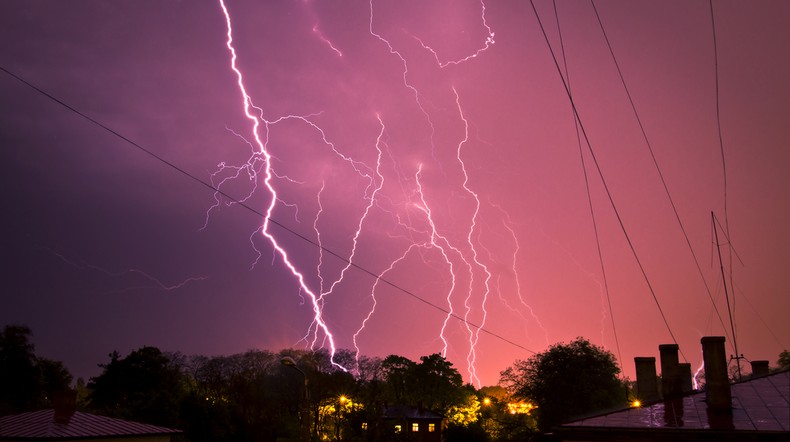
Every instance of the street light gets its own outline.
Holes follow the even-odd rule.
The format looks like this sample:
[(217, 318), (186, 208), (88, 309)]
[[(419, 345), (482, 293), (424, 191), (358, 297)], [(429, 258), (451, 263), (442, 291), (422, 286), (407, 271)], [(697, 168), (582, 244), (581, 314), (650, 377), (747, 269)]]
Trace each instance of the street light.
[(299, 369), (294, 359), (289, 356), (281, 358), (281, 364), (297, 371), (303, 376), (303, 397), (300, 415), (300, 422), (303, 433), (303, 438), (306, 442), (310, 440), (309, 431), (310, 420), (309, 417), (309, 399), (308, 380), (305, 372)]

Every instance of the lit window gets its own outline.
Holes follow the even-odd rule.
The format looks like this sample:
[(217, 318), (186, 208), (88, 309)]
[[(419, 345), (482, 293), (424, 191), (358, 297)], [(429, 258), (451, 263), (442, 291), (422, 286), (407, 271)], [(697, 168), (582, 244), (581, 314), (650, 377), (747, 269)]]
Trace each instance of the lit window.
[(363, 422), (361, 426), (362, 430), (367, 430), (368, 426), (367, 422)]
[(433, 423), (429, 423), (428, 426), (428, 432), (434, 432), (435, 430), (435, 424)]
[(402, 429), (401, 425), (397, 424), (399, 425), (395, 425), (394, 429), (395, 431), (395, 433), (400, 433)]
[(419, 423), (415, 423), (417, 422), (413, 423), (412, 424), (411, 426), (412, 432), (419, 432)]

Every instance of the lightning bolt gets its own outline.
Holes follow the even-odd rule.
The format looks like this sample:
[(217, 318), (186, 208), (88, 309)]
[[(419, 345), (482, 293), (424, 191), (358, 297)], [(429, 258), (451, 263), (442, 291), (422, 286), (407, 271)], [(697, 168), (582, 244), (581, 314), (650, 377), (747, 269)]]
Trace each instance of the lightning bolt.
[[(269, 130), (269, 126), (287, 118), (298, 118), (310, 124), (306, 117), (284, 117), (271, 122), (264, 119), (262, 110), (254, 105), (251, 98), (246, 89), (243, 75), (237, 65), (237, 54), (233, 42), (233, 31), (231, 18), (224, 0), (218, 0), (225, 18), (227, 29), (227, 36), (226, 45), (231, 57), (230, 67), (236, 76), (238, 89), (242, 99), (242, 106), (246, 117), (252, 125), (251, 132), (253, 136), (256, 150), (252, 158), (256, 161), (261, 157), (264, 175), (263, 184), (270, 197), (261, 228), (260, 232), (269, 242), (274, 252), (281, 260), (293, 276), (298, 281), (300, 292), (307, 294), (313, 310), (315, 326), (322, 331), (330, 347), (330, 360), (333, 365), (345, 370), (346, 368), (336, 363), (334, 357), (336, 350), (335, 339), (324, 319), (318, 295), (309, 287), (302, 272), (293, 264), (289, 255), (270, 231), (271, 219), (279, 198), (276, 189), (272, 183), (274, 176), (272, 169), (272, 157), (267, 147)], [(263, 137), (261, 133), (261, 122), (263, 122), (265, 131)], [(250, 177), (257, 177), (256, 173)]]
[[(479, 336), (480, 328), (485, 326), (488, 313), (486, 309), (486, 305), (490, 291), (490, 284), (491, 274), (487, 266), (480, 261), (479, 257), (473, 236), (477, 227), (478, 218), (480, 210), (480, 202), (479, 195), (469, 187), (469, 178), (465, 163), (462, 158), (461, 154), (463, 147), (469, 140), (469, 123), (463, 111), (458, 93), (454, 85), (452, 88), (460, 117), (464, 125), (464, 137), (458, 144), (456, 157), (463, 173), (463, 188), (469, 195), (473, 197), (475, 204), (474, 212), (472, 217), (467, 235), (467, 242), (472, 253), (473, 260), (477, 267), (481, 269), (485, 274), (484, 285), (485, 287), (481, 304), (482, 318), (478, 328), (476, 328), (473, 334), (469, 324), (469, 314), (471, 310), (469, 303), (472, 296), (471, 290), (465, 301), (466, 312), (465, 316), (467, 328), (470, 333), (470, 349), (467, 357), (468, 367), (472, 380), (479, 384), (479, 380), (477, 377), (475, 365), (476, 359), (476, 347), (479, 340)], [(472, 281), (469, 282), (471, 287), (474, 275), (472, 275)]]
[(429, 46), (420, 38), (416, 36), (411, 36), (418, 41), (423, 48), (432, 54), (437, 64), (441, 69), (451, 65), (459, 65), (472, 59), (476, 58), (489, 49), (495, 42), (494, 38), (495, 34), (492, 29), (488, 24), (486, 20), (486, 7), (485, 2), (482, 0), (480, 1), (481, 9), (481, 20), (483, 25), (486, 30), (487, 34), (483, 47), (479, 48), (474, 52), (464, 57), (455, 60), (441, 61), (441, 60), (436, 50)]
[[(322, 305), (326, 296), (330, 296), (338, 284), (342, 282), (348, 269), (354, 265), (354, 261), (360, 236), (362, 232), (364, 223), (368, 216), (376, 201), (376, 196), (381, 190), (384, 185), (384, 177), (381, 172), (382, 142), (382, 138), (385, 132), (385, 126), (380, 115), (376, 115), (380, 125), (380, 131), (377, 137), (375, 146), (378, 153), (376, 165), (376, 179), (371, 177), (366, 193), (372, 189), (370, 196), (365, 197), (368, 201), (362, 215), (359, 219), (356, 230), (352, 239), (352, 249), (349, 257), (346, 262), (338, 277), (325, 292), (322, 290), (318, 298), (318, 302)], [(356, 333), (353, 340), (356, 348)], [(320, 234), (318, 228), (315, 233)], [(366, 321), (363, 321), (363, 328)], [(322, 282), (324, 278), (320, 277)], [(378, 283), (378, 278), (375, 283)]]
[(119, 271), (111, 271), (94, 264), (84, 263), (79, 263), (67, 258), (62, 254), (47, 248), (47, 250), (62, 261), (80, 270), (92, 270), (97, 271), (114, 278), (121, 277), (128, 275), (135, 275), (140, 276), (154, 285), (130, 287), (120, 290), (114, 290), (109, 293), (118, 293), (141, 289), (157, 289), (165, 291), (173, 291), (181, 288), (190, 283), (209, 279), (205, 276), (189, 277), (175, 284), (166, 284), (159, 279), (140, 269), (132, 268)]
[(318, 23), (312, 28), (312, 32), (317, 35), (317, 36), (321, 41), (329, 46), (331, 50), (335, 52), (339, 57), (343, 57), (343, 53), (324, 35), (320, 29)]
[[(456, 288), (456, 275), (453, 262), (448, 255), (446, 249), (439, 242), (443, 243), (463, 260), (463, 253), (457, 248), (451, 245), (449, 240), (444, 236), (439, 234), (431, 210), (430, 205), (426, 202), (420, 177), (422, 172), (422, 166), (420, 163), (415, 178), (421, 203), (417, 208), (424, 212), (431, 229), (431, 236), (430, 241), (431, 245), (439, 250), (448, 266), (451, 277), (451, 286), (447, 293), (446, 298), (448, 306), (448, 311), (440, 331), (440, 338), (443, 343), (442, 356), (446, 356), (448, 347), (448, 343), (445, 334), (449, 321), (454, 315), (452, 296)], [(471, 265), (464, 260), (470, 273), (472, 272)]]
[[(334, 361), (337, 340), (328, 325), (325, 307), (343, 302), (339, 295), (349, 280), (351, 267), (359, 267), (364, 242), (374, 230), (373, 216), (391, 217), (390, 227), (383, 233), (400, 244), (395, 250), (387, 249), (387, 263), (366, 263), (363, 269), (378, 277), (364, 290), (367, 313), (361, 315), (356, 331), (351, 337), (357, 358), (361, 355), (359, 339), (375, 316), (382, 279), (412, 256), (419, 256), (425, 264), (435, 264), (438, 272), (449, 275), (442, 310), (447, 314), (437, 332), (442, 355), (447, 357), (454, 334), (462, 337), (470, 383), (481, 385), (476, 369), (481, 329), (488, 321), (493, 275), (486, 262), (498, 262), (492, 251), (484, 245), (481, 218), (483, 211), (480, 195), (473, 187), (465, 158), (470, 147), (470, 123), (457, 88), (449, 85), (444, 91), (451, 117), (461, 129), (447, 145), (437, 146), (432, 113), (443, 107), (424, 105), (431, 103), (411, 81), (410, 65), (403, 53), (375, 29), (374, 0), (369, 1), (368, 31), (375, 44), (381, 43), (399, 63), (403, 92), (415, 100), (413, 110), (429, 137), (433, 168), (424, 166), (421, 159), (410, 165), (399, 159), (397, 153), (390, 150), (386, 120), (381, 113), (374, 114), (378, 124), (376, 137), (371, 131), (367, 164), (341, 152), (317, 123), (320, 113), (270, 117), (254, 103), (238, 65), (231, 16), (224, 0), (219, 0), (227, 29), (226, 46), (248, 128), (243, 134), (227, 129), (250, 147), (247, 161), (236, 167), (221, 162), (210, 178), (216, 189), (213, 205), (207, 210), (204, 228), (213, 212), (225, 206), (246, 201), (259, 193), (265, 193), (267, 203), (260, 226), (250, 235), (250, 242), (257, 255), (252, 267), (262, 258), (262, 250), (271, 248), (271, 263), (285, 266), (296, 284), (301, 301), (312, 308), (312, 320), (300, 342), (310, 347), (327, 346), (333, 366), (354, 372), (355, 367), (342, 367)], [(347, 248), (342, 266), (329, 266), (325, 259), (324, 242), (329, 242), (322, 234), (322, 221), (332, 213), (325, 210), (327, 183), (322, 180), (315, 199), (316, 209), (311, 228), (318, 248), (317, 261), (306, 270), (272, 230), (273, 214), (287, 209), (299, 223), (299, 206), (287, 198), (282, 188), (300, 181), (276, 170), (280, 166), (269, 145), (273, 127), (287, 121), (298, 124), (312, 133), (360, 179), (361, 204), (353, 216), (344, 215), (343, 229), (348, 227)], [(440, 68), (461, 64), (478, 57), (494, 44), (494, 33), (486, 20), (486, 3), (480, 0), (482, 24), (488, 34), (481, 47), (464, 57), (454, 60), (443, 60), (434, 49), (415, 36), (422, 48), (432, 54)], [(514, 228), (502, 222), (514, 245), (510, 261), (522, 314), (525, 309), (546, 335), (545, 329), (522, 295), (516, 264), (519, 247)], [(429, 173), (444, 174), (444, 181), (457, 186), (444, 201), (442, 191), (424, 186)], [(312, 33), (340, 57), (344, 55), (322, 31), (315, 12), (307, 8), (313, 22)], [(221, 189), (237, 181), (241, 183), (243, 198), (231, 201)], [(436, 158), (439, 147), (454, 155), (444, 162)], [(459, 328), (452, 330), (450, 322), (454, 318), (463, 320)], [(502, 300), (501, 283), (496, 279), (497, 292)], [(462, 201), (461, 208), (451, 207), (451, 202)], [(255, 246), (265, 238), (266, 248)], [(436, 121), (444, 121), (446, 115), (438, 115)], [(462, 226), (461, 231), (452, 229), (456, 224)], [(456, 107), (449, 106), (451, 96)], [(436, 71), (436, 67), (429, 63), (429, 69)]]
[[(543, 325), (531, 306), (526, 301), (523, 295), (520, 276), (516, 266), (517, 260), (521, 247), (517, 236), (512, 226), (513, 222), (508, 212), (504, 210), (501, 206), (489, 202), (490, 205), (500, 211), (503, 215), (503, 219), (502, 223), (504, 228), (509, 232), (510, 238), (514, 247), (510, 264), (511, 271), (515, 277), (516, 295), (521, 306), (528, 311), (529, 315), (542, 331), (544, 335), (546, 345), (549, 345), (548, 331)], [(506, 306), (512, 311), (516, 311), (523, 319), (528, 320), (521, 311), (513, 308), (503, 299)]]

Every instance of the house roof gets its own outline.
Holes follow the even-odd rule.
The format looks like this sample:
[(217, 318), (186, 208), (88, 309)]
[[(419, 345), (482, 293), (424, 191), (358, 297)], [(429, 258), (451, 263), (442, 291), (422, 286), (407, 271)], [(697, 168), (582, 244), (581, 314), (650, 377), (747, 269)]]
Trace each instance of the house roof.
[(54, 418), (55, 412), (52, 408), (38, 411), (0, 417), (0, 439), (54, 439), (133, 436), (171, 434), (180, 433), (180, 431), (168, 428), (107, 417), (76, 411), (66, 423), (56, 423)]
[(670, 433), (709, 430), (750, 433), (763, 432), (790, 433), (790, 371), (785, 371), (762, 377), (752, 379), (731, 385), (732, 401), (732, 417), (726, 416), (709, 413), (706, 404), (706, 394), (702, 392), (693, 393), (673, 401), (661, 401), (638, 408), (631, 408), (579, 420), (562, 425), (556, 429), (558, 434), (583, 431), (611, 431), (616, 429), (640, 431), (647, 430)]
[(404, 418), (409, 419), (432, 419), (439, 420), (443, 419), (443, 416), (439, 414), (423, 408), (414, 407), (402, 405), (393, 405), (385, 408), (383, 412), (383, 419), (400, 419)]

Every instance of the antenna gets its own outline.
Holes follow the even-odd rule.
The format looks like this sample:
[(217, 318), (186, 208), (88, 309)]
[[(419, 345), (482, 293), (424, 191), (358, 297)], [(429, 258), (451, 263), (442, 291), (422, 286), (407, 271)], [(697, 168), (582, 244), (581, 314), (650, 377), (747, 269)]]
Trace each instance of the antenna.
[(720, 266), (723, 285), (727, 307), (731, 328), (732, 337), (735, 355), (731, 355), (730, 360), (735, 360), (736, 362), (738, 377), (738, 381), (742, 380), (742, 377), (740, 363), (740, 359), (746, 359), (743, 355), (739, 353), (734, 325), (734, 320), (731, 308), (729, 296), (727, 288), (726, 278), (720, 246), (718, 235), (718, 230), (716, 226), (716, 218), (713, 210), (711, 213), (715, 240)]

